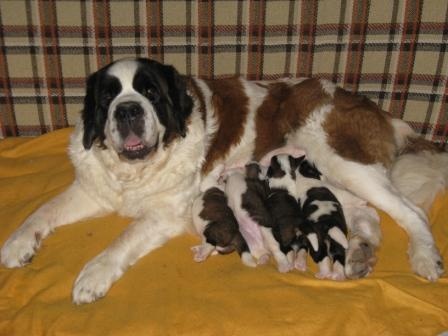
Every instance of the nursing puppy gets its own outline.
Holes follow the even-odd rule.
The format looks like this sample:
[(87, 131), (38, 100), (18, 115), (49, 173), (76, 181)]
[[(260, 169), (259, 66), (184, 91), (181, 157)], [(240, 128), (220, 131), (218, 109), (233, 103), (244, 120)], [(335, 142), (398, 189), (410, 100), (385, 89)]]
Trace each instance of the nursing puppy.
[(345, 251), (348, 247), (347, 234), (347, 227), (342, 207), (340, 203), (333, 193), (320, 181), (320, 173), (303, 157), (296, 159), (299, 163), (299, 167), (296, 171), (296, 182), (297, 190), (304, 220), (302, 230), (307, 237), (309, 242), (308, 251), (313, 259), (319, 266), (319, 271), (315, 277), (337, 280), (341, 280), (345, 279), (344, 271), (345, 261)]
[(265, 264), (269, 258), (269, 252), (266, 248), (261, 229), (262, 227), (271, 226), (271, 218), (270, 214), (266, 208), (266, 200), (269, 193), (267, 182), (261, 179), (261, 169), (257, 163), (249, 163), (243, 168), (234, 168), (224, 172), (225, 186), (225, 192), (229, 202), (229, 206), (232, 210), (238, 222), (240, 231), (248, 244), (250, 252), (257, 260), (257, 264)]
[(295, 255), (297, 251), (302, 255), (304, 250), (306, 250), (307, 243), (302, 231), (303, 219), (297, 199), (295, 180), (295, 171), (297, 167), (296, 160), (291, 156), (285, 155), (272, 156), (270, 165), (267, 171), (267, 175), (270, 192), (267, 202), (268, 209), (272, 217), (272, 222), (271, 226), (262, 228), (263, 232), (264, 238), (277, 263), (280, 272), (287, 272), (293, 269), (294, 265)]
[(244, 239), (239, 230), (238, 223), (232, 211), (227, 204), (227, 198), (223, 190), (217, 187), (211, 187), (205, 191), (201, 197), (195, 200), (192, 207), (193, 215), (193, 220), (197, 233), (203, 237), (203, 244), (191, 248), (194, 254), (194, 260), (198, 262), (204, 261), (210, 254), (216, 250), (220, 253), (225, 254), (230, 253), (236, 250), (241, 257), (243, 263), (248, 266), (255, 267), (256, 265), (251, 255), (248, 247)]
[[(289, 79), (270, 82), (252, 82), (241, 78), (205, 80), (182, 76), (173, 67), (151, 60), (138, 58), (115, 61), (88, 77), (82, 115), (70, 141), (69, 154), (75, 169), (75, 180), (69, 188), (30, 215), (2, 246), (0, 260), (5, 267), (20, 267), (29, 263), (46, 237), (58, 227), (96, 216), (114, 213), (133, 218), (132, 222), (114, 242), (82, 268), (73, 286), (73, 301), (77, 304), (91, 302), (105, 295), (115, 281), (144, 255), (161, 246), (169, 239), (186, 231), (191, 222), (191, 204), (199, 194), (201, 181), (218, 165), (241, 166), (251, 161), (258, 161), (269, 152), (285, 145), (302, 148), (326, 178), (389, 214), (410, 235), (409, 258), (413, 271), (431, 281), (437, 280), (443, 272), (443, 263), (433, 238), (426, 214), (402, 194), (391, 182), (389, 176), (393, 164), (403, 151), (416, 146), (414, 139), (419, 139), (404, 121), (394, 119), (367, 98), (350, 93), (328, 81), (313, 79)], [(347, 256), (356, 256), (357, 274), (364, 274), (369, 267), (369, 256), (375, 254), (366, 223), (350, 238)], [(436, 164), (434, 169), (446, 171), (446, 166)], [(415, 151), (428, 151), (420, 146)]]

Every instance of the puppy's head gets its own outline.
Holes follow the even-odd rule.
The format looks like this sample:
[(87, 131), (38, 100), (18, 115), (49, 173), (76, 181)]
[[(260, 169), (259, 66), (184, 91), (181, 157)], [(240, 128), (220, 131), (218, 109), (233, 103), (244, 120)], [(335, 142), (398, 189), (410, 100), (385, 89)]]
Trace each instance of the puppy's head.
[(171, 66), (167, 66), (148, 59), (125, 59), (113, 63), (99, 70), (90, 76), (87, 81), (87, 88), (82, 115), (84, 124), (83, 144), (86, 149), (90, 149), (94, 143), (104, 147), (109, 146), (119, 154), (120, 158), (128, 161), (145, 159), (161, 145), (166, 145), (177, 137), (186, 135), (186, 120), (191, 113), (193, 104), (191, 98), (187, 93), (185, 79)]
[(246, 178), (258, 180), (260, 180), (264, 179), (264, 175), (260, 166), (257, 162), (251, 162), (245, 165), (245, 172)]
[(295, 158), (289, 155), (284, 154), (280, 154), (272, 157), (267, 173), (267, 178), (278, 178), (280, 179), (286, 177), (295, 180), (296, 178), (296, 170), (300, 165), (304, 158), (303, 156), (299, 158)]

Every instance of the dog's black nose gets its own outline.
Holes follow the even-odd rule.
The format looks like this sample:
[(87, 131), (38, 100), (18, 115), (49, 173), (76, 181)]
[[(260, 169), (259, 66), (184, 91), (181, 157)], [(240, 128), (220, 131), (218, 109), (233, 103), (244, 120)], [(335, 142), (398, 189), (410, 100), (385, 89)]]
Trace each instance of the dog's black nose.
[(139, 103), (135, 102), (124, 102), (119, 104), (118, 104), (115, 111), (115, 116), (118, 121), (132, 121), (142, 116), (143, 114), (143, 109)]

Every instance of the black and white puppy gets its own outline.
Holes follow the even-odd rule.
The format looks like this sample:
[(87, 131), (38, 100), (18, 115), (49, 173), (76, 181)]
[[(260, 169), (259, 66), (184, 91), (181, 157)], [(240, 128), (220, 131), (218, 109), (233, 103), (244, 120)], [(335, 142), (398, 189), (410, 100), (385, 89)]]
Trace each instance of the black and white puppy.
[(297, 251), (302, 254), (306, 247), (306, 238), (303, 237), (301, 227), (303, 224), (303, 219), (297, 197), (295, 181), (295, 171), (297, 167), (296, 160), (291, 156), (285, 155), (272, 156), (270, 165), (267, 171), (267, 175), (270, 192), (267, 202), (268, 209), (272, 218), (272, 223), (270, 227), (263, 228), (264, 238), (278, 265), (279, 272), (287, 272), (293, 269), (294, 265), (295, 253)]
[[(347, 234), (347, 227), (343, 211), (341, 204), (336, 197), (325, 184), (320, 180), (321, 175), (315, 166), (306, 160), (304, 156), (297, 159), (288, 158), (296, 161), (296, 186), (304, 220), (302, 231), (308, 238), (309, 246), (308, 251), (313, 259), (319, 266), (319, 271), (315, 276), (319, 278), (327, 278), (335, 280), (341, 280), (345, 279), (344, 271), (345, 259), (345, 251), (348, 247)], [(298, 264), (302, 264), (304, 260), (298, 260)]]
[(247, 244), (240, 232), (238, 223), (232, 211), (227, 204), (227, 197), (222, 189), (216, 186), (208, 189), (203, 193), (201, 197), (197, 198), (193, 204), (193, 222), (197, 231), (203, 238), (202, 244), (192, 247), (195, 261), (202, 262), (214, 251), (224, 254), (230, 253), (236, 250), (241, 257), (243, 263), (248, 266), (255, 268), (256, 264), (251, 255)]

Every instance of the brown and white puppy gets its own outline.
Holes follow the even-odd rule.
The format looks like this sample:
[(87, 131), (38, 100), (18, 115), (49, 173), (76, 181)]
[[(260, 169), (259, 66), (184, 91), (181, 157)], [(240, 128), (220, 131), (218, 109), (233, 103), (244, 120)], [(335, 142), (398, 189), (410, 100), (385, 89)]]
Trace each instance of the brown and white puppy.
[[(31, 214), (3, 245), (1, 252), (1, 263), (7, 267), (20, 267), (29, 262), (45, 238), (58, 227), (90, 217), (115, 212), (135, 219), (111, 245), (85, 265), (74, 284), (73, 299), (76, 304), (91, 302), (105, 295), (114, 282), (141, 257), (163, 244), (169, 239), (184, 232), (191, 221), (191, 203), (199, 194), (201, 180), (218, 165), (243, 165), (253, 160), (258, 161), (268, 152), (284, 145), (303, 148), (309, 158), (331, 182), (339, 185), (388, 213), (410, 236), (409, 258), (414, 272), (434, 282), (443, 273), (443, 264), (431, 233), (425, 213), (399, 192), (389, 179), (389, 171), (399, 152), (413, 145), (408, 139), (416, 137), (404, 122), (392, 118), (365, 97), (351, 94), (327, 81), (312, 79), (284, 80), (268, 83), (247, 81), (240, 78), (205, 81), (181, 76), (174, 68), (148, 59), (123, 59), (106, 66), (89, 77), (82, 117), (72, 136), (69, 152), (76, 171), (75, 181), (66, 191)], [(349, 241), (348, 255), (359, 253), (364, 245), (372, 246), (367, 235), (357, 235)], [(364, 252), (358, 260), (359, 275), (369, 266)], [(360, 227), (359, 234), (370, 227)]]
[(224, 254), (230, 253), (236, 250), (240, 256), (244, 264), (251, 267), (255, 267), (256, 263), (253, 259), (246, 242), (240, 232), (237, 220), (227, 203), (227, 198), (223, 190), (218, 187), (211, 187), (204, 192), (201, 197), (195, 200), (192, 208), (193, 216), (193, 220), (197, 233), (203, 237), (202, 244), (192, 247), (195, 261), (202, 262), (214, 251)]

